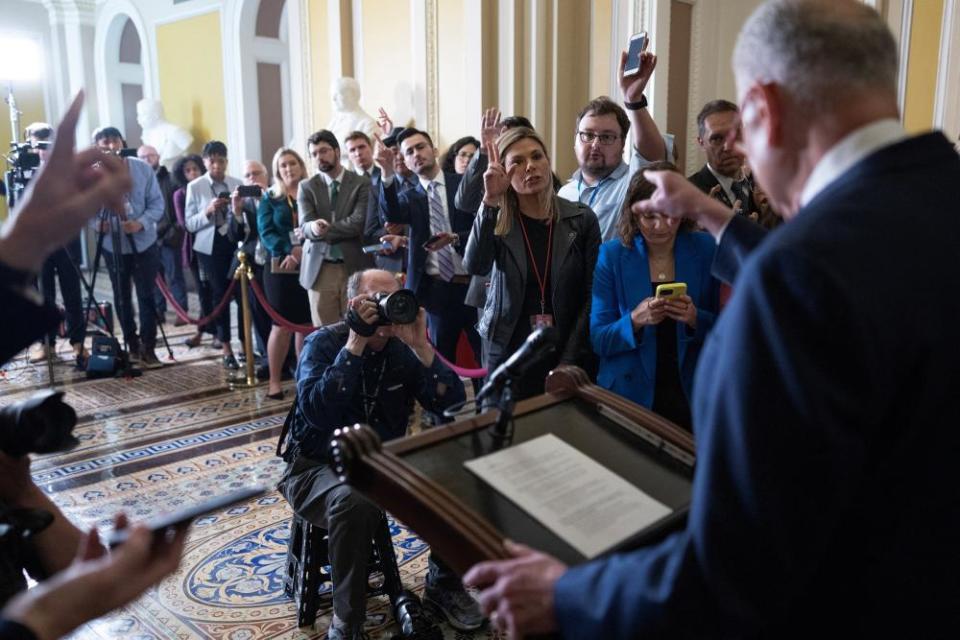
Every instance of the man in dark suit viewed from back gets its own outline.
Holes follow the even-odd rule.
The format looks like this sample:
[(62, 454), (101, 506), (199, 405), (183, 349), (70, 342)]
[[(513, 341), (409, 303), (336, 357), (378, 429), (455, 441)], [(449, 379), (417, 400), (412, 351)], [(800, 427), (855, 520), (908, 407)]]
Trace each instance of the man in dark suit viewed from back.
[(693, 410), (698, 459), (687, 526), (654, 546), (569, 568), (543, 554), (515, 547), (516, 560), (474, 566), (465, 579), (483, 588), (481, 604), (514, 632), (533, 633), (558, 629), (569, 638), (750, 637), (953, 637), (960, 622), (960, 494), (958, 490), (960, 344), (955, 329), (960, 312), (960, 271), (955, 267), (960, 248), (960, 159), (941, 132), (908, 137), (898, 121), (896, 44), (883, 19), (869, 6), (848, 0), (775, 0), (760, 7), (742, 28), (734, 55), (745, 150), (757, 179), (789, 222), (764, 238), (754, 225), (670, 173), (649, 173), (659, 191), (633, 209), (694, 218), (718, 238), (729, 276), (736, 276), (735, 292), (702, 351), (695, 382)]

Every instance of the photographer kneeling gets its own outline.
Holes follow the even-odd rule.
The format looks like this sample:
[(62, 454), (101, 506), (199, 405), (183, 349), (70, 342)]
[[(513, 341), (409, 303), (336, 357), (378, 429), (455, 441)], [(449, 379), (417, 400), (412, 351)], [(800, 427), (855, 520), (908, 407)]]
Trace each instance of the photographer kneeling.
[[(444, 409), (464, 400), (463, 382), (437, 357), (426, 337), (426, 313), (419, 307), (414, 320), (412, 310), (418, 308), (408, 291), (384, 301), (388, 294), (398, 295), (399, 285), (392, 272), (372, 269), (354, 273), (347, 283), (348, 321), (322, 327), (306, 338), (297, 371), (297, 401), (284, 458), (289, 463), (278, 488), (298, 515), (329, 531), (329, 555), (332, 569), (334, 615), (328, 638), (362, 638), (366, 599), (367, 569), (375, 529), (382, 511), (340, 480), (328, 460), (329, 443), (335, 428), (360, 422), (370, 425), (384, 441), (405, 435), (414, 399), (427, 410), (441, 414)], [(480, 628), (483, 618), (475, 601), (463, 589), (459, 578), (436, 558), (431, 558), (424, 598), (440, 608), (452, 626), (465, 630)], [(391, 324), (389, 318), (395, 310), (406, 316), (407, 324)]]

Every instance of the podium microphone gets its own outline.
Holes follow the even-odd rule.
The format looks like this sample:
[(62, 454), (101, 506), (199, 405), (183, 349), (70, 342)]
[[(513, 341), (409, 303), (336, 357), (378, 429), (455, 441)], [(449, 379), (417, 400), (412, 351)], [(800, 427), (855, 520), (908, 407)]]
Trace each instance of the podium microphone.
[(487, 397), (500, 391), (508, 381), (521, 377), (529, 367), (547, 355), (555, 352), (559, 336), (556, 327), (543, 327), (532, 332), (527, 338), (523, 345), (492, 373), (475, 398), (478, 403)]

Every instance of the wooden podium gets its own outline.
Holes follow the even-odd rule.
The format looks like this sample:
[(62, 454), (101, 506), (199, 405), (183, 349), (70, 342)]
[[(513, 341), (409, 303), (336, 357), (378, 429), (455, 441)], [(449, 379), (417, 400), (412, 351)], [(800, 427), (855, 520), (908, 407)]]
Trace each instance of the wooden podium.
[[(570, 565), (587, 561), (583, 555), (464, 467), (464, 462), (494, 452), (501, 447), (491, 433), (498, 411), (490, 412), (382, 444), (374, 431), (363, 424), (338, 430), (331, 444), (335, 466), (348, 483), (417, 532), (446, 563), (461, 574), (478, 561), (508, 558), (502, 543), (505, 537), (549, 553)], [(552, 371), (546, 382), (547, 394), (517, 403), (514, 415), (513, 445), (550, 433), (582, 452), (671, 509), (671, 513), (604, 553), (615, 552), (651, 543), (684, 525), (690, 500), (694, 460), (693, 435), (652, 412), (591, 383), (582, 369), (564, 366)]]

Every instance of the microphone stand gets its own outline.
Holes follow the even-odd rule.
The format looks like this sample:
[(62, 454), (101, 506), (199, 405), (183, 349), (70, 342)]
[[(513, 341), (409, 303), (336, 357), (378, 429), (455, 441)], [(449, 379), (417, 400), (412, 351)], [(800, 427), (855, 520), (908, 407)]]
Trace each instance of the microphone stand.
[(513, 414), (515, 406), (512, 389), (512, 378), (508, 378), (504, 384), (498, 396), (497, 401), (498, 417), (491, 433), (492, 449), (496, 451), (512, 444), (514, 432), (513, 425)]

